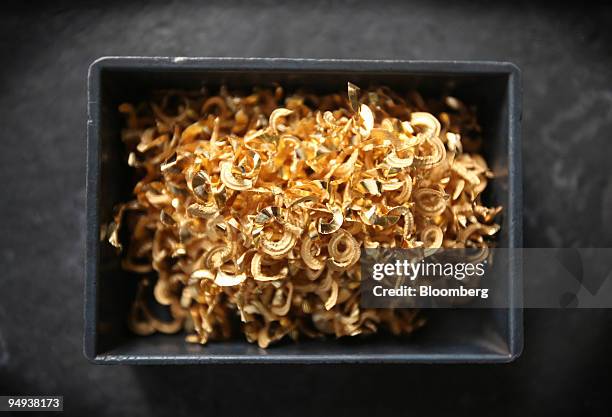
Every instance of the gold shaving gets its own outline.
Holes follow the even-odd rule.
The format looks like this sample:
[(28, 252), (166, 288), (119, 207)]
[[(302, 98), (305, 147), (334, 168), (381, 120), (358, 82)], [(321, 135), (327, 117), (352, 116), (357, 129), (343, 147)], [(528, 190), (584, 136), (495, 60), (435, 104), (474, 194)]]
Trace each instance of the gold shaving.
[[(285, 337), (350, 336), (374, 333), (383, 327), (395, 334), (410, 333), (425, 323), (415, 310), (365, 309), (359, 305), (360, 255), (363, 248), (423, 248), (430, 254), (443, 247), (488, 247), (486, 239), (500, 230), (494, 219), (501, 209), (482, 206), (480, 197), (493, 175), (477, 151), (482, 138), (472, 110), (452, 96), (431, 104), (437, 113), (427, 112), (430, 103), (414, 92), (402, 96), (385, 87), (363, 91), (348, 82), (348, 94), (311, 95), (298, 92), (287, 96), (282, 89), (254, 89), (250, 95), (231, 94), (225, 87), (212, 97), (203, 92), (162, 91), (149, 102), (136, 105), (125, 103), (118, 108), (127, 121), (122, 137), (127, 149), (127, 163), (138, 171), (141, 180), (134, 186), (134, 201), (119, 205), (105, 234), (111, 244), (124, 252), (122, 264), (126, 270), (144, 274), (129, 319), (131, 329), (138, 334), (187, 332), (189, 342), (204, 343), (231, 337), (233, 317), (239, 317), (245, 338), (263, 348)], [(168, 309), (173, 320), (161, 321), (147, 305), (146, 293)], [(130, 239), (121, 243), (120, 233)]]

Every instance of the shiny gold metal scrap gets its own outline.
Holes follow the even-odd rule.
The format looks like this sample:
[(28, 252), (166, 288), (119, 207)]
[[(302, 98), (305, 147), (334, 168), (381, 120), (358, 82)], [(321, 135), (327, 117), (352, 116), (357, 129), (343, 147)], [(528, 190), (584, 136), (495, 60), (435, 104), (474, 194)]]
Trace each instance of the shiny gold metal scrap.
[[(499, 231), (494, 219), (501, 209), (484, 207), (479, 199), (492, 175), (483, 158), (473, 151), (481, 139), (474, 113), (453, 96), (433, 104), (438, 116), (428, 112), (428, 103), (414, 91), (405, 98), (385, 87), (362, 92), (349, 82), (347, 96), (339, 94), (319, 96), (297, 93), (286, 96), (282, 89), (254, 89), (251, 95), (231, 95), (225, 87), (219, 93), (168, 91), (146, 104), (122, 104), (118, 110), (127, 117), (122, 137), (129, 152), (128, 164), (138, 170), (141, 178), (134, 188), (134, 200), (117, 207), (116, 214), (106, 233), (111, 244), (121, 249), (120, 232), (124, 222), (130, 239), (124, 245), (123, 268), (144, 274), (130, 316), (130, 326), (137, 334), (188, 332), (187, 341), (202, 343), (230, 337), (233, 317), (239, 317), (246, 339), (263, 347), (284, 337), (350, 336), (373, 333), (382, 327), (396, 334), (411, 332), (425, 323), (416, 311), (363, 309), (359, 306), (360, 250), (378, 247), (423, 248), (432, 253), (439, 247), (488, 247), (486, 238)], [(158, 319), (145, 300), (148, 287), (157, 303), (168, 308), (172, 321)]]

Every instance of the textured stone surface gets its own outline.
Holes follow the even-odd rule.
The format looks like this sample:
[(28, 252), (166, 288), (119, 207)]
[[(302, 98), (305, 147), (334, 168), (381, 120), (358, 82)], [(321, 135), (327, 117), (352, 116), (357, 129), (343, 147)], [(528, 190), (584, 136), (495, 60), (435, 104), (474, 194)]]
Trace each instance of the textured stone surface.
[(486, 411), (491, 415), (551, 413), (602, 413), (608, 400), (612, 314), (608, 311), (527, 311), (525, 353), (515, 364), (500, 366), (278, 366), (166, 368), (96, 367), (87, 363), (81, 354), (84, 229), (86, 78), (88, 64), (102, 55), (259, 56), (342, 58), (457, 59), (509, 60), (522, 67), (524, 82), (525, 245), (529, 247), (556, 246), (609, 246), (612, 242), (612, 163), (612, 102), (611, 7), (578, 5), (572, 7), (513, 2), (495, 4), (460, 1), (374, 2), (369, 5), (346, 2), (286, 2), (214, 1), (203, 4), (102, 2), (89, 5), (56, 2), (37, 6), (5, 6), (0, 31), (0, 49), (4, 61), (0, 70), (0, 175), (3, 190), (0, 211), (0, 393), (63, 394), (68, 414), (146, 416), (201, 411), (210, 415), (245, 411), (250, 415), (326, 415), (336, 406), (338, 415), (399, 413), (428, 408), (461, 416)]

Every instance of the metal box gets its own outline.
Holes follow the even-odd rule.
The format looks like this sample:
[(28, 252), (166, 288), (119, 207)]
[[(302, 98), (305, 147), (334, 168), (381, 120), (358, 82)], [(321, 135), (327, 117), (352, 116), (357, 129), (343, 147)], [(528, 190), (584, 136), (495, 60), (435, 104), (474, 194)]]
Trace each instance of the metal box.
[[(89, 69), (88, 92), (86, 271), (84, 317), (84, 354), (93, 363), (152, 364), (242, 363), (408, 363), (412, 362), (443, 363), (509, 362), (521, 354), (523, 343), (522, 308), (493, 309), (427, 310), (428, 324), (413, 335), (403, 338), (380, 335), (363, 338), (315, 340), (279, 344), (263, 350), (239, 337), (234, 341), (210, 343), (206, 346), (187, 344), (182, 335), (158, 335), (142, 337), (131, 334), (126, 327), (127, 312), (135, 290), (136, 280), (122, 270), (114, 248), (99, 239), (101, 226), (111, 221), (113, 205), (128, 199), (131, 191), (130, 170), (125, 161), (120, 137), (121, 121), (117, 108), (121, 102), (143, 99), (152, 90), (162, 88), (198, 88), (203, 85), (214, 86), (224, 83), (231, 87), (244, 87), (277, 83), (289, 88), (306, 87), (317, 92), (344, 91), (348, 80), (366, 88), (369, 84), (386, 85), (400, 92), (416, 88), (425, 95), (450, 93), (477, 107), (485, 138), (484, 154), (498, 177), (489, 185), (488, 203), (505, 206), (498, 247), (520, 248), (522, 244), (522, 194), (520, 125), (521, 115), (520, 71), (513, 64), (500, 62), (430, 62), (422, 61), (229, 58), (106, 57), (96, 60)], [(516, 306), (521, 296), (521, 258), (516, 254), (508, 264), (507, 275), (495, 278), (507, 281), (509, 305)]]

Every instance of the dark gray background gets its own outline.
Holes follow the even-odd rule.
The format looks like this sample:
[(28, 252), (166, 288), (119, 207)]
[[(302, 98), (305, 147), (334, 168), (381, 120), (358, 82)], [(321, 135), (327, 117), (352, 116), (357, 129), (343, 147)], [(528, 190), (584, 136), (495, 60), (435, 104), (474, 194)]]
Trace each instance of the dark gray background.
[(235, 56), (510, 60), (522, 68), (524, 83), (525, 246), (530, 247), (567, 246), (609, 246), (612, 241), (612, 136), (612, 29), (612, 7), (580, 2), (566, 7), (555, 3), (441, 1), (427, 0), (415, 2), (264, 2), (234, 1), (181, 4), (166, 1), (146, 4), (121, 2), (20, 4), (3, 5), (0, 24), (0, 176), (2, 187), (0, 218), (0, 394), (64, 394), (66, 413), (85, 415), (152, 415), (179, 414), (232, 415), (395, 415), (442, 412), (463, 415), (525, 415), (609, 414), (612, 313), (608, 310), (526, 311), (526, 351), (517, 362), (503, 366), (298, 366), (104, 367), (91, 365), (81, 356), (84, 235), (86, 76), (89, 63), (103, 55)]

